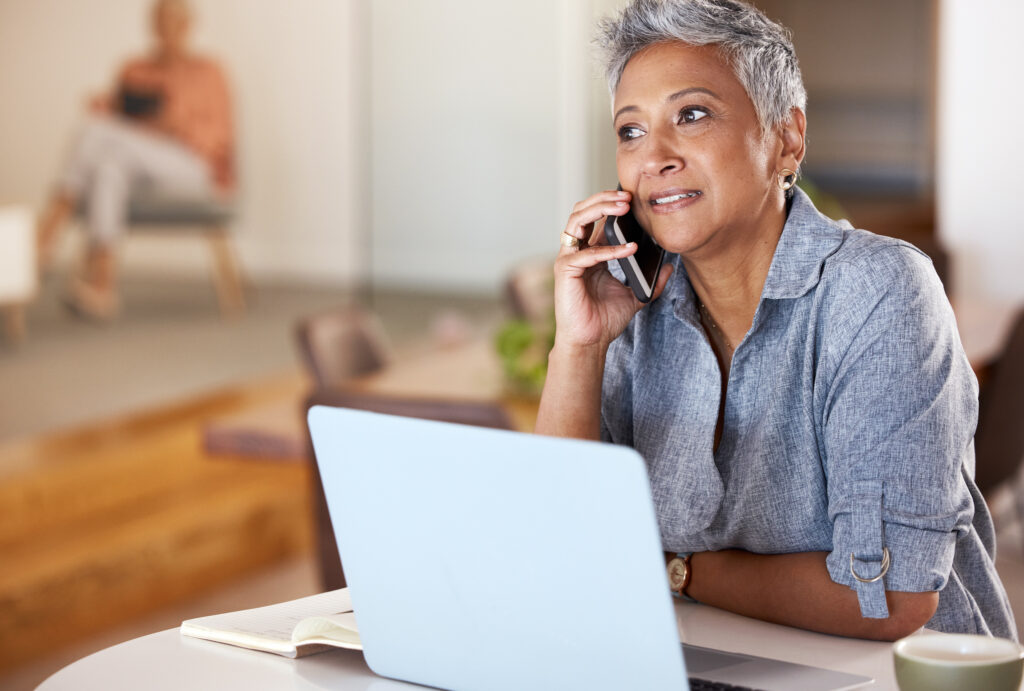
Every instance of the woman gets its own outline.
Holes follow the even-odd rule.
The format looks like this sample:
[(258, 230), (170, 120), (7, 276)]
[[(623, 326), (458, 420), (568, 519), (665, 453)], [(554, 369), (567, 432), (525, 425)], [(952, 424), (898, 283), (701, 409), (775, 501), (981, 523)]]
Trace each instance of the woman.
[(228, 197), (233, 190), (233, 129), (227, 83), (216, 61), (192, 54), (187, 43), (193, 17), (185, 0), (156, 0), (152, 13), (156, 47), (151, 55), (127, 62), (119, 74), (114, 96), (98, 99), (93, 105), (94, 114), (86, 122), (72, 148), (71, 155), (47, 209), (42, 213), (38, 236), (40, 256), (44, 266), (50, 262), (62, 226), (79, 203), (84, 207), (88, 244), (83, 274), (72, 283), (66, 301), (79, 315), (102, 320), (113, 318), (118, 310), (114, 246), (123, 231), (131, 194), (141, 189), (164, 196), (207, 199), (216, 196)]
[[(635, 447), (646, 459), (673, 588), (681, 595), (760, 619), (841, 635), (891, 640), (925, 627), (1016, 638), (1014, 619), (993, 563), (994, 538), (990, 515), (972, 479), (978, 387), (959, 342), (951, 310), (928, 258), (907, 243), (861, 231), (822, 216), (794, 183), (805, 152), (805, 90), (788, 33), (753, 8), (732, 0), (638, 0), (602, 26), (617, 138), (617, 170), (623, 192), (604, 191), (577, 204), (568, 220), (555, 269), (556, 333), (537, 428), (539, 433), (610, 441)], [(629, 212), (670, 253), (646, 308), (606, 270), (606, 262), (630, 255), (636, 247), (587, 243), (597, 222)]]

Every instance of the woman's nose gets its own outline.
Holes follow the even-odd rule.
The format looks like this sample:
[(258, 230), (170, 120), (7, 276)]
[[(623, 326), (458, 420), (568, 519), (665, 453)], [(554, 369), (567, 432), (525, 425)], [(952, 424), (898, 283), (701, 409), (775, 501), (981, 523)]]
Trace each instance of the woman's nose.
[(644, 170), (648, 175), (661, 176), (680, 170), (684, 167), (684, 159), (671, 142), (663, 138), (648, 135), (648, 150), (645, 157)]

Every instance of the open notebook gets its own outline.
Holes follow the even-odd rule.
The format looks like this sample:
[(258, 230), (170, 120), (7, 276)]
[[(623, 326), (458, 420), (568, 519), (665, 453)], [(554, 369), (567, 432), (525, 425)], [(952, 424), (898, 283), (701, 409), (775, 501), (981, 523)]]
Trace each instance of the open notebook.
[(255, 650), (269, 652), (293, 658), (324, 651), (332, 647), (362, 650), (348, 589), (344, 588), (283, 603), (252, 609), (187, 620), (182, 623), (180, 629), (182, 635), (224, 643)]

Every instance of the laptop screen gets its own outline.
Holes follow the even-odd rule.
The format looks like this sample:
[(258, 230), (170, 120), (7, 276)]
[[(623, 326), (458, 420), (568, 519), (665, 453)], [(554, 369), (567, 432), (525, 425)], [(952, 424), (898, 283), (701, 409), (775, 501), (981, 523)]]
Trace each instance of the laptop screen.
[(634, 449), (599, 443), (546, 437), (316, 406), (308, 420), (368, 665), (380, 675), (446, 688), (499, 689), (554, 688), (623, 689), (685, 689), (687, 683), (645, 465)]

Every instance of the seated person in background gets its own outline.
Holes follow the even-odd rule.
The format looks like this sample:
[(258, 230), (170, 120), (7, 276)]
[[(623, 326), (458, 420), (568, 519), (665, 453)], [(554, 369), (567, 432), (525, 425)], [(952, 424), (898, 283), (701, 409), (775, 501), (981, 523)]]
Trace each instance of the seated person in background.
[(67, 302), (79, 315), (108, 320), (118, 312), (114, 245), (123, 232), (131, 195), (140, 189), (169, 196), (196, 197), (230, 196), (234, 182), (233, 127), (227, 83), (219, 66), (213, 60), (190, 53), (187, 42), (192, 16), (186, 0), (158, 0), (153, 7), (152, 22), (156, 46), (150, 55), (127, 62), (119, 74), (113, 95), (98, 99), (72, 147), (70, 155), (49, 205), (42, 215), (38, 231), (40, 257), (44, 266), (51, 262), (59, 232), (77, 205), (83, 203), (88, 240), (83, 272), (71, 282)]
[[(733, 0), (636, 0), (602, 26), (617, 143), (617, 173), (624, 192), (602, 191), (577, 204), (569, 218), (555, 269), (556, 333), (536, 431), (631, 445), (645, 458), (674, 591), (702, 602), (763, 620), (839, 635), (892, 640), (924, 627), (1016, 639), (1014, 618), (995, 566), (992, 519), (973, 479), (973, 438), (978, 412), (977, 384), (959, 340), (953, 314), (928, 257), (905, 242), (858, 230), (823, 216), (794, 184), (805, 152), (805, 89), (788, 32), (752, 7)], [(605, 262), (633, 254), (636, 245), (588, 245), (595, 223), (630, 212), (669, 254), (655, 287), (655, 299), (645, 307), (609, 273)]]

